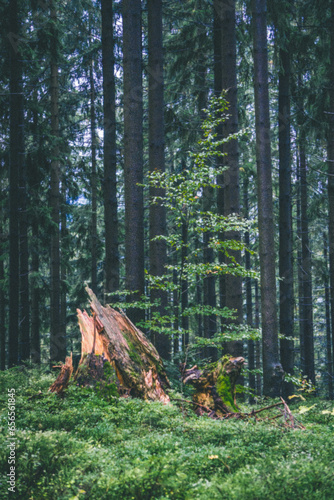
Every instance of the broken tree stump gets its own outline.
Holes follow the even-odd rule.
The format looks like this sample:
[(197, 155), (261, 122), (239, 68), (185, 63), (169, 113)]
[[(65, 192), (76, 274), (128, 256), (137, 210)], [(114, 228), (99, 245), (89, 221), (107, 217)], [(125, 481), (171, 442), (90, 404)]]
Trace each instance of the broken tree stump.
[(63, 393), (63, 392), (67, 387), (73, 372), (72, 353), (71, 356), (66, 357), (65, 364), (64, 364), (60, 366), (61, 370), (56, 380), (49, 389), (50, 392), (56, 392), (58, 395)]
[(90, 288), (85, 287), (91, 301), (90, 305), (92, 312), (92, 316), (88, 315), (86, 311), (77, 310), (79, 324), (82, 337), (82, 357), (78, 368), (87, 354), (100, 355), (108, 361), (114, 369), (120, 386), (132, 396), (152, 400), (158, 400), (165, 403), (169, 402), (169, 397), (165, 391), (169, 386), (169, 382), (163, 366), (163, 362), (154, 346), (146, 337), (129, 319), (122, 311), (118, 312), (109, 306), (102, 306)]
[(236, 402), (236, 382), (245, 361), (242, 357), (233, 358), (226, 356), (219, 360), (215, 369), (202, 371), (198, 369), (196, 365), (190, 369), (183, 371), (182, 376), (183, 383), (191, 383), (195, 388), (195, 392), (193, 395), (193, 401), (196, 406), (195, 412), (199, 415), (207, 414), (211, 417), (216, 418), (220, 418), (232, 414), (238, 414), (238, 408)]

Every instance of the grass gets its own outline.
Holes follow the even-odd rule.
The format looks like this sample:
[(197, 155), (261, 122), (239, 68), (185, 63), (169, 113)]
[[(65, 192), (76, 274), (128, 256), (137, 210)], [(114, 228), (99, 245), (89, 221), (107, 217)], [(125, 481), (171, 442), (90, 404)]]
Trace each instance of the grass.
[[(82, 500), (165, 499), (206, 500), (227, 498), (242, 500), (295, 498), (300, 499), (334, 499), (334, 426), (333, 403), (315, 399), (295, 404), (291, 409), (307, 430), (289, 430), (272, 424), (247, 421), (214, 421), (204, 417), (199, 418), (175, 406), (132, 399), (112, 399), (108, 401), (91, 390), (70, 386), (64, 400), (47, 391), (55, 376), (34, 369), (16, 368), (0, 374), (1, 416), (0, 455), (1, 475), (0, 498)], [(16, 425), (16, 493), (8, 493), (7, 475), (9, 471), (8, 458), (7, 390), (15, 387), (16, 395), (15, 421)]]

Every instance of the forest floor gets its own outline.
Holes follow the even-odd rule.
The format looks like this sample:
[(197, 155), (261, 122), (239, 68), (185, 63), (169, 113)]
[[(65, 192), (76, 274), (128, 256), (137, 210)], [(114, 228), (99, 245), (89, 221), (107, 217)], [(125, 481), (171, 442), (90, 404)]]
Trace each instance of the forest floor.
[[(0, 469), (1, 473), (0, 498), (65, 500), (188, 499), (236, 499), (240, 500), (265, 499), (334, 499), (334, 403), (314, 398), (292, 404), (290, 409), (306, 430), (285, 428), (277, 419), (270, 422), (255, 422), (254, 419), (221, 421), (195, 416), (189, 408), (181, 408), (175, 404), (148, 403), (137, 399), (108, 397), (90, 389), (83, 389), (71, 384), (64, 399), (47, 391), (56, 376), (36, 369), (16, 368), (0, 373), (1, 400)], [(8, 490), (15, 473), (15, 493)], [(11, 471), (8, 461), (13, 459), (15, 463)], [(251, 407), (243, 405), (242, 410), (249, 412)], [(271, 403), (267, 400), (257, 408)], [(11, 421), (8, 426), (8, 409)]]

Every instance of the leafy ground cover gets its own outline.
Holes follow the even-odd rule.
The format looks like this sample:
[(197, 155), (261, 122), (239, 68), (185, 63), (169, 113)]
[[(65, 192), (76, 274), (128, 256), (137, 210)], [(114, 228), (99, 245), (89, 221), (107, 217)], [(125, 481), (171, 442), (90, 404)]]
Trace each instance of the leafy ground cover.
[[(16, 368), (0, 374), (1, 402), (0, 468), (1, 472), (0, 498), (81, 500), (162, 499), (264, 499), (296, 498), (301, 499), (334, 499), (334, 424), (333, 403), (313, 398), (295, 403), (291, 410), (307, 430), (290, 430), (279, 426), (277, 421), (271, 423), (248, 421), (214, 421), (206, 417), (198, 417), (174, 404), (164, 406), (159, 403), (150, 403), (135, 399), (106, 398), (91, 390), (70, 386), (65, 399), (49, 393), (48, 388), (54, 379), (53, 375), (33, 369)], [(8, 492), (8, 446), (7, 399), (8, 389), (15, 388), (16, 460), (16, 493)]]

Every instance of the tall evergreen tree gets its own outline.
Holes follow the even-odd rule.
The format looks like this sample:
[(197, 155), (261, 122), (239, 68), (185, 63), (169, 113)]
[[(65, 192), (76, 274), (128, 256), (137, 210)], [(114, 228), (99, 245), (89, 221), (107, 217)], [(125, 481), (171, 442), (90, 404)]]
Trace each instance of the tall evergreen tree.
[[(236, 37), (236, 15), (235, 8), (236, 2), (233, 0), (227, 3), (223, 2), (220, 12), (222, 25), (221, 65), (222, 71), (222, 86), (226, 93), (226, 98), (229, 105), (228, 113), (230, 117), (223, 123), (223, 137), (225, 138), (238, 132), (237, 82)], [(223, 147), (223, 151), (226, 155), (225, 160), (225, 165), (229, 168), (224, 174), (224, 206), (217, 209), (226, 216), (233, 214), (239, 214), (240, 210), (239, 163), (238, 156), (238, 144), (237, 139), (232, 139)], [(242, 323), (242, 282), (241, 278), (236, 276), (226, 275), (224, 280), (225, 284), (225, 306), (236, 311), (237, 323)], [(226, 347), (227, 351), (234, 356), (241, 356), (243, 353), (243, 343), (240, 341), (229, 343)], [(236, 232), (229, 232), (225, 238), (236, 240), (240, 239), (240, 235)], [(230, 251), (231, 257), (240, 263), (241, 256), (239, 251)]]
[[(131, 300), (139, 299), (144, 293), (144, 234), (143, 175), (143, 101), (142, 78), (142, 43), (141, 20), (141, 0), (123, 0), (123, 67), (124, 89), (124, 179), (125, 201), (125, 255), (126, 277), (126, 288), (132, 292)], [(144, 318), (143, 310), (133, 307), (130, 312), (130, 317), (135, 324)]]
[(114, 292), (119, 289), (119, 265), (118, 242), (117, 188), (116, 179), (116, 124), (115, 101), (114, 53), (113, 20), (113, 2), (110, 0), (101, 0), (102, 26), (102, 52), (103, 86), (104, 136), (104, 181), (103, 185), (104, 201), (105, 247), (105, 292)]
[(306, 156), (306, 138), (302, 130), (299, 147), (300, 167), (300, 180), (301, 202), (301, 272), (302, 300), (300, 314), (300, 319), (303, 325), (304, 355), (302, 371), (313, 384), (315, 384), (314, 351), (313, 326), (313, 305), (312, 282), (312, 261), (309, 236), (308, 205), (307, 171)]
[(9, 244), (9, 363), (9, 367), (17, 365), (19, 360), (19, 305), (20, 295), (19, 285), (20, 281), (19, 276), (20, 263), (19, 256), (19, 208), (20, 204), (19, 197), (20, 172), (23, 170), (24, 155), (23, 112), (22, 69), (19, 50), (19, 46), (14, 42), (20, 31), (18, 4), (17, 0), (10, 0), (9, 5), (9, 19), (10, 33), (12, 37), (8, 39), (13, 42), (9, 45), (10, 63), (10, 152), (9, 175), (9, 207), (10, 211)]
[(92, 202), (91, 225), (91, 287), (95, 294), (97, 292), (97, 248), (98, 244), (97, 225), (97, 157), (96, 119), (95, 91), (94, 74), (94, 59), (92, 54), (89, 71), (90, 91), (90, 122), (91, 144), (91, 192)]
[(258, 184), (258, 213), (260, 268), (261, 272), (261, 297), (263, 360), (263, 394), (269, 396), (276, 396), (280, 394), (282, 381), (283, 371), (279, 361), (277, 321), (276, 296), (275, 258), (272, 188), (270, 129), (268, 79), (267, 32), (266, 9), (266, 0), (253, 0), (252, 6), (253, 22), (254, 68), (255, 109), (256, 125), (256, 153)]
[(329, 124), (327, 142), (327, 153), (328, 175), (328, 195), (329, 217), (329, 250), (330, 272), (330, 285), (331, 323), (331, 327), (333, 347), (333, 361), (334, 359), (334, 0), (331, 0), (330, 35), (330, 49), (329, 82), (329, 101), (328, 120)]
[(51, 362), (58, 360), (64, 360), (66, 353), (66, 338), (61, 330), (60, 315), (60, 290), (61, 286), (60, 277), (60, 234), (59, 230), (60, 218), (60, 161), (59, 132), (59, 70), (58, 66), (59, 62), (59, 37), (57, 24), (58, 24), (56, 7), (53, 0), (50, 0), (50, 51), (51, 61), (50, 65), (51, 75), (50, 85), (51, 103), (51, 130), (52, 138), (51, 163), (50, 204), (52, 221), (51, 240), (51, 302), (50, 306), (51, 310), (50, 339), (50, 358)]
[[(294, 317), (293, 272), (292, 218), (291, 162), (290, 119), (290, 54), (286, 39), (286, 32), (283, 28), (283, 23), (278, 24), (279, 33), (282, 46), (279, 51), (279, 88), (278, 115), (279, 137), (279, 263), (280, 289), (279, 323), (280, 331), (285, 337), (293, 337)], [(282, 367), (286, 373), (293, 374), (294, 364), (294, 342), (285, 338), (280, 341), (280, 350)], [(293, 393), (293, 384), (284, 382), (284, 397)]]
[[(164, 86), (163, 63), (162, 16), (162, 0), (148, 0), (148, 88), (149, 110), (149, 172), (165, 172), (164, 136)], [(150, 205), (149, 220), (149, 228), (150, 246), (149, 250), (150, 272), (153, 276), (161, 276), (165, 274), (165, 267), (167, 259), (166, 243), (164, 239), (156, 239), (157, 236), (166, 236), (166, 208), (159, 202)], [(166, 359), (170, 359), (170, 342), (168, 337), (163, 334), (155, 333), (155, 344), (161, 356)], [(166, 313), (167, 299), (167, 293), (153, 287), (151, 291), (151, 301), (160, 300), (160, 306), (152, 309), (157, 312), (162, 316)], [(164, 195), (163, 190), (150, 186), (150, 198)]]

